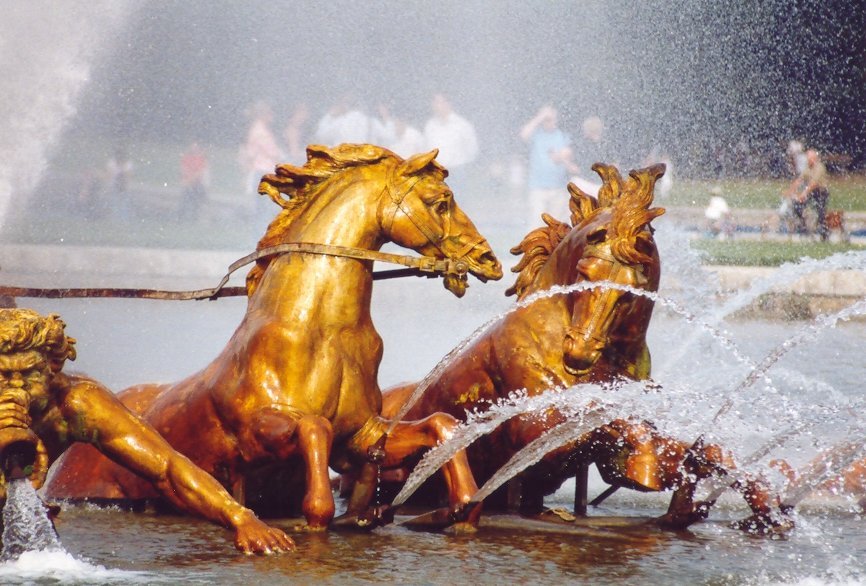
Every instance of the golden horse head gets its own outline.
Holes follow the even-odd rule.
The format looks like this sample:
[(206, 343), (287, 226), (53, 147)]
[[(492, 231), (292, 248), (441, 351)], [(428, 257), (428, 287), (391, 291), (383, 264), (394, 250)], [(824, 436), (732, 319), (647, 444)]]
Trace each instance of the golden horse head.
[[(582, 282), (607, 282), (616, 285), (651, 291), (657, 290), (660, 265), (649, 223), (665, 211), (661, 208), (650, 208), (655, 181), (665, 172), (664, 164), (630, 172), (629, 179), (624, 181), (615, 167), (598, 163), (592, 167), (604, 180), (596, 199), (572, 184), (567, 185), (570, 193), (571, 226), (544, 214), (543, 219), (548, 226), (531, 231), (511, 253), (525, 255), (512, 271), (520, 273), (515, 284), (506, 292), (522, 298), (537, 286), (536, 278), (545, 264), (554, 267), (556, 284), (567, 285)], [(586, 376), (605, 351), (618, 343), (626, 344), (643, 336), (653, 306), (649, 299), (640, 299), (625, 289), (601, 286), (572, 293), (569, 305), (571, 320), (563, 341), (563, 367), (572, 376)], [(633, 366), (633, 376), (647, 369), (642, 365)], [(614, 354), (627, 355), (619, 348)], [(555, 256), (556, 262), (548, 262)]]
[[(436, 259), (448, 259), (464, 263), (470, 272), (483, 281), (500, 279), (502, 275), (501, 266), (486, 240), (456, 203), (452, 191), (445, 182), (449, 172), (436, 161), (437, 150), (403, 159), (389, 150), (372, 145), (343, 144), (333, 148), (312, 145), (307, 150), (308, 161), (302, 166), (278, 165), (275, 174), (263, 176), (259, 191), (268, 196), (283, 209), (269, 227), (259, 244), (259, 249), (286, 242), (289, 228), (314, 199), (349, 191), (359, 185), (372, 192), (375, 199), (365, 205), (375, 205), (379, 236), (382, 241), (390, 241)], [(445, 286), (457, 296), (462, 296), (467, 286), (466, 275), (446, 275)], [(252, 292), (262, 271), (269, 261), (265, 259), (248, 276), (248, 292)]]

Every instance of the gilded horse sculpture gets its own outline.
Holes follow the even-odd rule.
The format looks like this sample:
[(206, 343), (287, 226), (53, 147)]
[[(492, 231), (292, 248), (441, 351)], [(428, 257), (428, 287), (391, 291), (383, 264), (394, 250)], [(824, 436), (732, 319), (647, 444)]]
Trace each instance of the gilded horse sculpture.
[[(608, 383), (621, 379), (644, 380), (650, 377), (651, 360), (645, 337), (653, 309), (653, 300), (621, 289), (600, 287), (543, 298), (511, 313), (458, 355), (408, 411), (409, 419), (443, 411), (465, 421), (467, 411), (482, 410), (519, 389), (533, 396), (554, 388), (589, 382)], [(597, 164), (593, 168), (604, 180), (597, 200), (570, 183), (571, 226), (544, 215), (545, 227), (531, 231), (511, 253), (524, 255), (513, 271), (519, 273), (515, 284), (506, 293), (522, 298), (557, 285), (604, 281), (652, 292), (658, 289), (661, 265), (649, 223), (665, 211), (651, 206), (655, 181), (665, 172), (663, 164), (632, 172), (626, 181), (613, 166)], [(733, 465), (716, 446), (689, 446), (654, 433), (650, 424), (614, 421), (552, 452), (522, 476), (520, 509), (523, 514), (541, 515), (544, 496), (553, 493), (566, 478), (574, 475), (579, 463), (597, 462), (611, 484), (646, 490), (679, 489), (662, 524), (682, 527), (705, 515), (707, 506), (691, 502), (695, 487), (678, 472), (685, 461), (702, 478)], [(474, 443), (468, 450), (474, 475), (478, 481), (487, 481), (515, 452), (565, 420), (563, 414), (552, 409), (541, 417), (534, 413), (517, 416)], [(394, 417), (417, 386), (412, 384), (385, 391), (382, 415)], [(770, 498), (756, 481), (746, 481), (742, 487), (756, 515), (769, 515)]]
[[(521, 388), (535, 395), (557, 386), (570, 386), (582, 382), (606, 382), (622, 377), (641, 381), (650, 375), (650, 356), (645, 337), (653, 309), (653, 300), (613, 288), (592, 288), (568, 294), (544, 297), (507, 315), (480, 338), (458, 355), (409, 411), (408, 418), (429, 411), (443, 411), (463, 420), (467, 410), (481, 409)], [(597, 200), (570, 183), (571, 226), (544, 214), (545, 227), (531, 231), (511, 253), (524, 255), (513, 271), (519, 273), (514, 285), (505, 292), (521, 300), (537, 292), (585, 281), (609, 281), (648, 291), (658, 290), (661, 264), (648, 223), (665, 210), (651, 207), (654, 181), (665, 171), (660, 165), (632, 173), (627, 183), (613, 166), (597, 164), (593, 168), (604, 180)], [(472, 449), (475, 478), (484, 482), (514, 454), (507, 446), (525, 446), (558, 421), (559, 415), (551, 414), (544, 420), (531, 416), (513, 418), (494, 433), (479, 440)], [(383, 415), (394, 416), (413, 390), (414, 385), (386, 391)], [(523, 498), (526, 507), (530, 499), (536, 501), (532, 506), (540, 509), (542, 493), (529, 494), (529, 485), (542, 488), (540, 482), (526, 483)], [(556, 477), (542, 489), (555, 490), (565, 477)]]
[[(173, 446), (240, 495), (246, 478), (258, 475), (263, 467), (278, 462), (299, 468), (297, 457), (302, 457), (306, 488), (301, 506), (308, 530), (323, 530), (333, 519), (335, 507), (328, 474), (329, 465), (339, 470), (364, 465), (369, 451), (381, 438), (388, 422), (380, 417), (381, 395), (376, 376), (382, 353), (382, 341), (371, 321), (372, 261), (324, 255), (290, 253), (259, 259), (247, 278), (249, 300), (246, 315), (221, 354), (205, 369), (175, 384), (134, 386), (120, 394), (123, 402), (150, 422)], [(305, 166), (279, 165), (274, 175), (265, 175), (259, 190), (283, 208), (259, 243), (259, 250), (282, 243), (303, 242), (375, 251), (388, 241), (439, 259), (461, 260), (480, 281), (502, 278), (501, 266), (485, 240), (455, 202), (445, 180), (448, 172), (435, 161), (436, 150), (404, 160), (385, 149), (369, 145), (342, 145), (333, 149), (311, 145)], [(150, 498), (153, 490), (136, 477), (83, 448), (69, 454), (48, 487), (48, 495), (55, 498), (103, 497), (129, 499)], [(436, 414), (420, 421), (400, 423), (388, 437), (384, 447), (384, 462), (394, 466), (421, 448), (435, 446), (456, 423), (450, 415)], [(459, 509), (477, 489), (463, 452), (444, 466), (451, 509)], [(466, 289), (466, 275), (449, 274), (444, 285), (459, 297)]]

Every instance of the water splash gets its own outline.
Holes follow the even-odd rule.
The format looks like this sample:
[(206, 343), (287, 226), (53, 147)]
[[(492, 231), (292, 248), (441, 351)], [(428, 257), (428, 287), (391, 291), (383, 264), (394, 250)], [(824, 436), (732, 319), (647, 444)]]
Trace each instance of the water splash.
[[(822, 259), (804, 258), (798, 263), (784, 263), (770, 274), (752, 281), (747, 288), (739, 291), (723, 303), (718, 309), (709, 312), (702, 318), (711, 328), (728, 316), (748, 306), (760, 296), (780, 287), (792, 284), (803, 277), (820, 271), (862, 269), (866, 268), (866, 251), (856, 251), (852, 250), (835, 254)], [(664, 365), (656, 372), (661, 378), (672, 368), (681, 363), (682, 359), (693, 347), (702, 332), (693, 330), (678, 346), (677, 350), (668, 357)]]
[[(462, 351), (488, 331), (492, 326), (498, 323), (510, 314), (518, 310), (529, 306), (541, 299), (549, 298), (554, 296), (593, 288), (599, 286), (599, 283), (583, 282), (567, 287), (557, 285), (545, 290), (537, 292), (518, 302), (481, 325), (443, 357), (419, 383), (413, 392), (403, 405), (392, 421), (386, 433), (391, 433), (396, 425), (403, 419), (412, 407), (423, 395), (432, 382), (438, 379), (444, 370), (450, 366), (453, 361)], [(557, 381), (550, 381), (550, 387), (555, 386)]]
[(46, 167), (49, 150), (57, 140), (66, 122), (75, 113), (79, 95), (89, 79), (92, 62), (114, 34), (118, 32), (131, 11), (129, 3), (101, 0), (84, 12), (76, 6), (41, 1), (14, 3), (4, 6), (4, 16), (0, 24), (0, 91), (4, 97), (0, 107), (0, 118), (3, 122), (3, 131), (0, 135), (0, 152), (4, 153), (0, 163), (0, 229), (10, 208), (30, 194)]
[(530, 442), (520, 450), (481, 487), (471, 499), (472, 502), (480, 502), (489, 496), (503, 484), (530, 466), (536, 463), (552, 450), (563, 446), (607, 422), (611, 419), (604, 408), (596, 407), (587, 411), (552, 428), (541, 436)]
[(7, 584), (121, 584), (139, 583), (151, 584), (156, 583), (157, 576), (142, 573), (108, 569), (103, 566), (91, 564), (77, 559), (64, 550), (25, 551), (17, 559), (0, 563), (0, 583)]
[(577, 437), (586, 431), (584, 422), (591, 422), (598, 425), (620, 417), (640, 417), (656, 410), (651, 401), (647, 403), (645, 399), (651, 396), (648, 391), (655, 384), (647, 381), (621, 381), (616, 384), (602, 385), (590, 383), (575, 385), (567, 389), (555, 388), (530, 396), (524, 391), (514, 392), (506, 398), (491, 405), (489, 409), (482, 412), (474, 411), (469, 413), (466, 420), (457, 426), (450, 437), (424, 454), (393, 502), (395, 506), (402, 504), (437, 470), (452, 458), (458, 451), (467, 447), (480, 437), (489, 434), (504, 422), (518, 415), (526, 417), (542, 417), (550, 411), (555, 410), (566, 419), (576, 424), (576, 429), (566, 425), (551, 437), (542, 436), (523, 449), (533, 454), (515, 455), (516, 461), (508, 464), (511, 475), (500, 479), (496, 473), (498, 484), (491, 491), (533, 463), (532, 459), (537, 451), (541, 451), (539, 458), (548, 452)]
[(863, 427), (859, 427), (848, 434), (855, 439), (848, 439), (835, 444), (823, 453), (798, 474), (796, 479), (788, 489), (782, 499), (782, 503), (790, 508), (795, 506), (824, 483), (840, 475), (849, 467), (857, 461), (866, 457), (866, 444), (862, 439), (866, 431)]
[(549, 409), (557, 409), (566, 416), (578, 413), (588, 404), (594, 402), (601, 404), (607, 403), (603, 397), (597, 394), (605, 389), (601, 385), (575, 385), (569, 389), (551, 389), (537, 395), (528, 396), (524, 390), (513, 393), (504, 399), (493, 404), (484, 412), (474, 411), (469, 413), (466, 420), (456, 427), (448, 439), (426, 452), (392, 503), (396, 506), (404, 503), (422, 483), (452, 458), (459, 450), (464, 449), (479, 438), (490, 433), (506, 421), (518, 415), (530, 416), (535, 413), (542, 413)]
[[(411, 408), (423, 395), (432, 383), (439, 378), (461, 352), (507, 316), (519, 309), (525, 308), (542, 299), (598, 288), (619, 290), (638, 296), (642, 296), (670, 309), (681, 316), (686, 322), (696, 324), (733, 355), (736, 360), (753, 371), (757, 366), (749, 357), (740, 352), (735, 343), (715, 327), (701, 320), (676, 301), (653, 292), (635, 288), (631, 286), (607, 281), (586, 281), (565, 286), (557, 285), (545, 290), (534, 293), (484, 323), (462, 341), (444, 357), (435, 366), (416, 387), (391, 422), (386, 432), (390, 434), (398, 423), (403, 419)], [(562, 381), (549, 381), (551, 387), (562, 384)]]
[(823, 330), (833, 327), (840, 321), (845, 321), (856, 315), (866, 312), (866, 298), (865, 298), (836, 313), (819, 316), (815, 321), (803, 327), (793, 336), (787, 339), (769, 354), (760, 364), (756, 366), (740, 384), (728, 394), (727, 399), (711, 421), (715, 423), (732, 407), (735, 397), (743, 391), (753, 385), (756, 381), (765, 376), (767, 371), (781, 359), (788, 352), (802, 343), (816, 339)]
[(7, 483), (7, 499), (2, 513), (4, 527), (2, 537), (3, 547), (0, 560), (5, 561), (15, 560), (26, 552), (35, 551), (64, 552), (53, 526), (47, 515), (45, 508), (28, 479), (16, 479)]
[(2, 514), (3, 521), (2, 548), (0, 555), (0, 583), (11, 584), (56, 583), (112, 584), (127, 584), (131, 582), (150, 581), (153, 577), (143, 573), (107, 569), (75, 558), (63, 548), (42, 502), (28, 479), (15, 479), (7, 484), (7, 497)]
[[(681, 432), (689, 427), (687, 420), (675, 421), (672, 407), (663, 403), (674, 397), (682, 403), (692, 390), (666, 385), (661, 399), (653, 401), (647, 391), (647, 383), (629, 383), (619, 385), (615, 394), (610, 393), (610, 386), (576, 385), (568, 389), (556, 388), (529, 397), (524, 391), (513, 394), (505, 401), (493, 404), (487, 411), (470, 413), (449, 439), (426, 453), (394, 501), (395, 506), (401, 504), (431, 475), (462, 449), (516, 415), (530, 416), (548, 409), (560, 409), (564, 417), (574, 419), (556, 427), (515, 454), (510, 462), (482, 487), (475, 499), (480, 501), (510, 478), (536, 462), (546, 454), (588, 431), (583, 419), (604, 423), (594, 415), (604, 412), (607, 421), (616, 417), (640, 416), (656, 423), (660, 430)], [(773, 433), (773, 439), (740, 464), (752, 464), (792, 438), (800, 436), (806, 427), (826, 418), (827, 414), (810, 418), (792, 405), (789, 399), (774, 387), (766, 373), (787, 353), (802, 344), (816, 340), (821, 332), (866, 311), (866, 298), (836, 313), (821, 316), (784, 341), (758, 364), (743, 355), (729, 339), (713, 327), (703, 322), (697, 322), (725, 347), (730, 349), (737, 360), (749, 366), (749, 372), (735, 388), (725, 394), (726, 399), (709, 422), (716, 427), (721, 417), (730, 411), (736, 399), (759, 380), (766, 381), (768, 391), (783, 408), (781, 415), (776, 421), (792, 421), (796, 424), (784, 433)], [(674, 301), (651, 293), (612, 283), (582, 283), (561, 289), (605, 286), (643, 295), (671, 308), (690, 322), (697, 321), (696, 317)], [(715, 500), (731, 483), (747, 474), (744, 468), (709, 484)], [(697, 405), (697, 397), (692, 396), (689, 403)], [(549, 294), (560, 294), (564, 291), (557, 291)], [(622, 391), (632, 389), (631, 393)]]

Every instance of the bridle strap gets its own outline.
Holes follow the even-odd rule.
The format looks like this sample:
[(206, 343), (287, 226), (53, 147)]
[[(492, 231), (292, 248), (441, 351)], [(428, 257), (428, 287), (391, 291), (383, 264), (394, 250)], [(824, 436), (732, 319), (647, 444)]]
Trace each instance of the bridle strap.
[[(597, 303), (589, 320), (583, 325), (572, 330), (580, 335), (584, 340), (594, 340), (598, 342), (604, 342), (605, 340), (599, 338), (593, 334), (598, 322), (602, 319), (603, 303)], [(613, 265), (610, 273), (608, 279), (613, 280), (623, 265), (618, 261), (612, 260)], [(609, 290), (604, 292), (611, 295), (614, 290)]]
[[(588, 245), (583, 256), (585, 258), (597, 258), (604, 261), (610, 262), (612, 266), (608, 279), (612, 281), (621, 269), (625, 266), (608, 248), (595, 245)], [(599, 303), (595, 308), (591, 317), (584, 325), (570, 329), (586, 340), (594, 340), (600, 342), (605, 341), (592, 334), (598, 321), (601, 319), (601, 314), (604, 304)], [(643, 277), (643, 267), (639, 266), (633, 269), (639, 277)], [(613, 294), (613, 290), (609, 290), (605, 293)]]
[(390, 232), (395, 217), (398, 210), (402, 212), (422, 235), (441, 252), (443, 256), (447, 256), (439, 245), (448, 236), (447, 231), (439, 236), (433, 235), (428, 229), (418, 222), (410, 210), (403, 206), (403, 202), (408, 194), (412, 192), (415, 186), (422, 178), (416, 178), (406, 190), (395, 196), (389, 188), (387, 183), (384, 188), (395, 207), (387, 227), (384, 227)]

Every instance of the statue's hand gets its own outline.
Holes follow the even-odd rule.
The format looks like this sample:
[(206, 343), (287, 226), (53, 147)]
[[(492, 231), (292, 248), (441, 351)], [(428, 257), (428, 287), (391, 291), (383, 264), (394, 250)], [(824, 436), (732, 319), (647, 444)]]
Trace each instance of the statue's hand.
[(29, 429), (32, 422), (28, 412), (30, 401), (29, 394), (25, 390), (17, 388), (9, 388), (0, 393), (0, 430), (7, 428), (18, 428)]
[(235, 544), (238, 550), (245, 554), (268, 555), (294, 551), (295, 547), (294, 541), (281, 530), (267, 525), (250, 512), (246, 519), (236, 526)]

